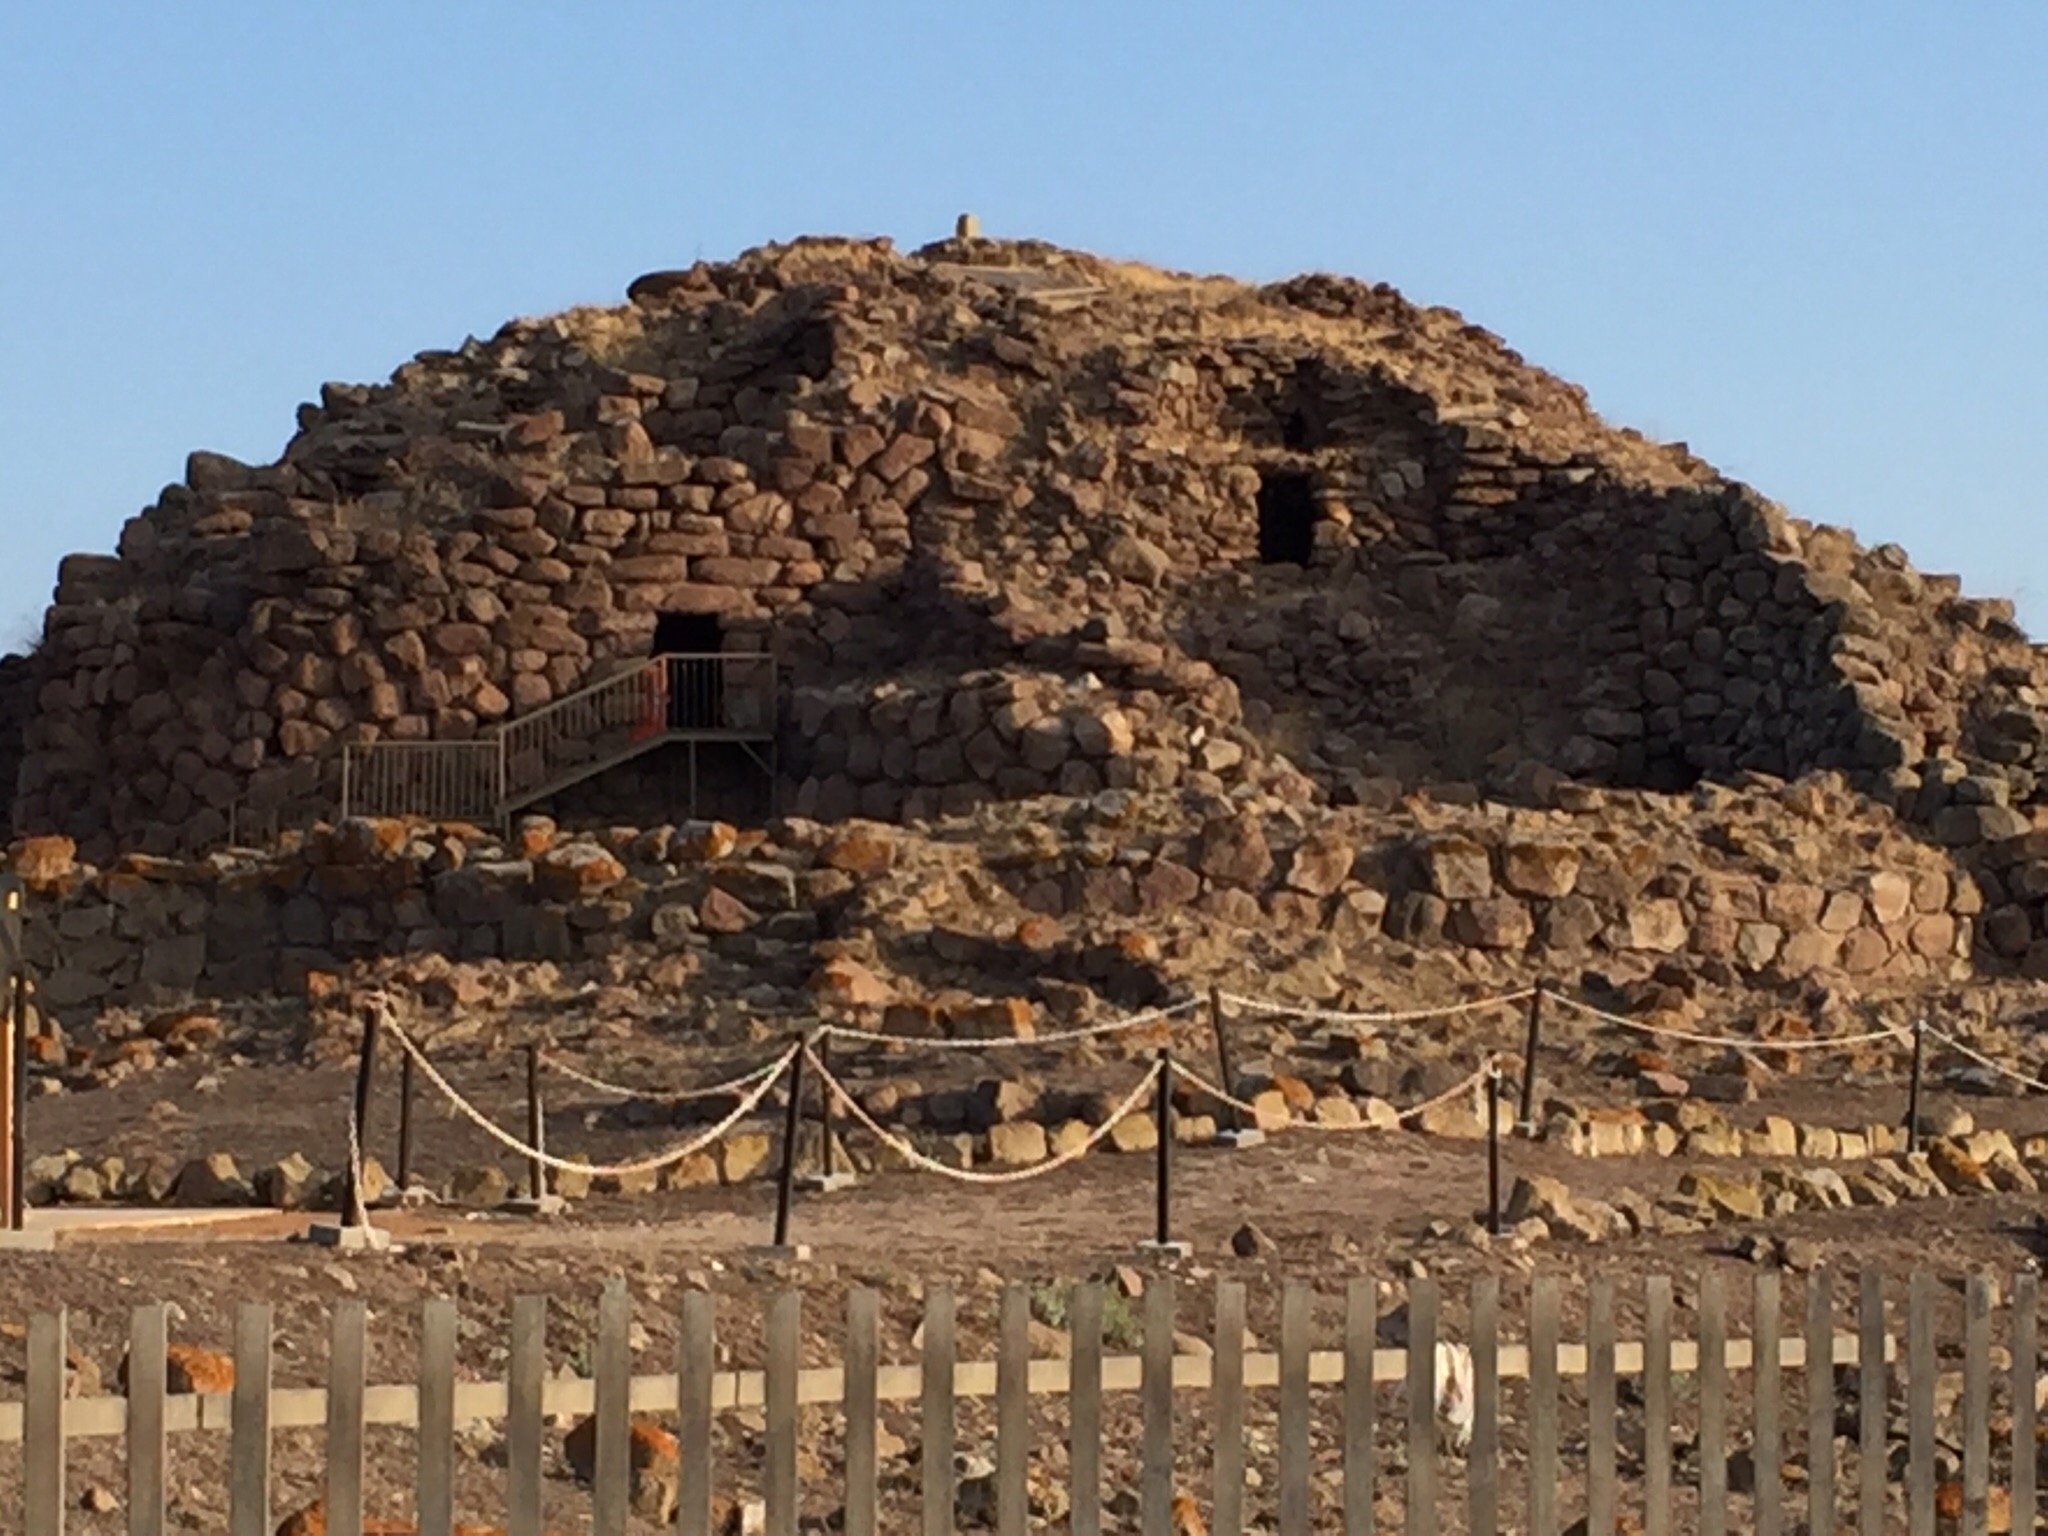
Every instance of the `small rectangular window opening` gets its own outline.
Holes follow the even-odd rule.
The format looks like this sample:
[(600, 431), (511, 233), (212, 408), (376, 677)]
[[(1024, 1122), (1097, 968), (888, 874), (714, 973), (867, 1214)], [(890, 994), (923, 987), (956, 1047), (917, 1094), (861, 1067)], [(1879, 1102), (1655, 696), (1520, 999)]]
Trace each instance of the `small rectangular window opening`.
[(1296, 471), (1262, 471), (1257, 498), (1259, 559), (1264, 563), (1310, 564), (1314, 546), (1314, 527), (1319, 513), (1309, 475)]

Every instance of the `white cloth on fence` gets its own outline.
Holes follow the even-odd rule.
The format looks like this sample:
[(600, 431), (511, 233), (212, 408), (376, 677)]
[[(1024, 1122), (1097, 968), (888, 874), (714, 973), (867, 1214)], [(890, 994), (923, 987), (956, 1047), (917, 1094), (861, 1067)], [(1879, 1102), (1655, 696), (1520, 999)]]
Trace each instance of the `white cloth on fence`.
[(1474, 1366), (1470, 1348), (1462, 1343), (1438, 1341), (1434, 1348), (1434, 1373), (1439, 1442), (1444, 1448), (1462, 1454), (1468, 1450), (1472, 1439), (1475, 1408)]

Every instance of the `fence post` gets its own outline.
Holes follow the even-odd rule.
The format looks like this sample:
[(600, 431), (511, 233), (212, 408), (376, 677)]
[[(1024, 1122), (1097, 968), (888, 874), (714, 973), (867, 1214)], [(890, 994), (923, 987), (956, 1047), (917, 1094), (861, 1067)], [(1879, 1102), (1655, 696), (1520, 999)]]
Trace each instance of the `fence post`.
[(360, 1298), (337, 1301), (331, 1318), (324, 1454), (326, 1462), (325, 1495), (329, 1530), (337, 1536), (360, 1531), (363, 1504), (365, 1355), (366, 1307)]
[(629, 1503), (630, 1449), (631, 1299), (623, 1276), (613, 1274), (600, 1292), (594, 1352), (594, 1428), (591, 1521), (592, 1536), (625, 1536)]
[(764, 1374), (764, 1445), (763, 1493), (766, 1536), (797, 1536), (800, 1490), (798, 1471), (799, 1414), (797, 1391), (801, 1340), (801, 1292), (786, 1288), (770, 1299), (766, 1316), (766, 1368)]
[(166, 1307), (159, 1303), (134, 1308), (131, 1316), (127, 1392), (126, 1435), (129, 1529), (131, 1536), (163, 1536), (165, 1529), (165, 1480), (167, 1453), (165, 1434), (166, 1354)]
[(1529, 1002), (1522, 1077), (1516, 1131), (1527, 1138), (1535, 1135), (1534, 1106), (1537, 1067), (1536, 1062), (1540, 1039), (1543, 996), (1548, 985), (1547, 979), (1539, 978), (1532, 991)]
[(844, 1536), (877, 1536), (878, 1346), (879, 1297), (873, 1289), (855, 1287), (847, 1296), (844, 1390), (845, 1477)]
[(2038, 1322), (2038, 1276), (2022, 1271), (2012, 1278), (2009, 1345), (2011, 1361), (2011, 1479), (2010, 1502), (2015, 1524), (2036, 1522), (2037, 1478), (2035, 1451)]
[(1141, 1532), (1146, 1536), (1173, 1536), (1174, 1457), (1173, 1361), (1176, 1351), (1174, 1336), (1176, 1297), (1172, 1276), (1162, 1273), (1148, 1277), (1143, 1293), (1140, 1381), (1140, 1456), (1138, 1472)]
[(956, 1434), (955, 1377), (956, 1320), (954, 1295), (947, 1285), (927, 1287), (924, 1314), (924, 1339), (921, 1352), (920, 1429), (921, 1530), (924, 1536), (952, 1536), (956, 1529), (956, 1483), (954, 1459)]
[(453, 1300), (436, 1296), (423, 1303), (418, 1361), (417, 1402), (417, 1507), (419, 1536), (451, 1536), (454, 1528), (454, 1377), (459, 1319)]
[(1921, 1151), (1921, 1093), (1924, 1051), (1925, 1019), (1915, 1019), (1913, 1028), (1908, 1107), (1906, 1121), (1907, 1147), (1908, 1153)]
[(229, 1459), (229, 1536), (270, 1536), (272, 1518), (271, 1509), (272, 1482), (271, 1445), (273, 1341), (273, 1315), (270, 1303), (240, 1303), (235, 1316)]
[(778, 1173), (776, 1207), (771, 1247), (774, 1252), (794, 1257), (804, 1257), (789, 1241), (795, 1174), (795, 1162), (803, 1096), (806, 1042), (800, 1040), (792, 1057), (783, 1131), (781, 1165)]
[(23, 1506), (27, 1536), (63, 1536), (66, 1501), (66, 1456), (63, 1417), (68, 1329), (66, 1313), (61, 1307), (54, 1313), (36, 1313), (29, 1318), (26, 1345), (22, 1460)]
[(1304, 1283), (1290, 1280), (1282, 1285), (1278, 1358), (1276, 1529), (1279, 1536), (1309, 1536), (1312, 1487), (1311, 1410), (1309, 1368), (1312, 1298)]
[(1070, 1293), (1069, 1321), (1071, 1358), (1068, 1420), (1069, 1426), (1070, 1500), (1070, 1536), (1102, 1536), (1101, 1454), (1102, 1450), (1101, 1416), (1104, 1291), (1100, 1281), (1075, 1284)]

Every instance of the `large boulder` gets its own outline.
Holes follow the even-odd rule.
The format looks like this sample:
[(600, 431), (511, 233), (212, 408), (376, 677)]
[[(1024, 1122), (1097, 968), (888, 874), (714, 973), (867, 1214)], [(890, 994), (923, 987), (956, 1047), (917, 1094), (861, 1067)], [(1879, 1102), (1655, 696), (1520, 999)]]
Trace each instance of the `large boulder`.
[(1490, 856), (1485, 846), (1467, 837), (1448, 835), (1429, 839), (1417, 849), (1428, 891), (1447, 901), (1474, 900), (1491, 896), (1494, 890)]

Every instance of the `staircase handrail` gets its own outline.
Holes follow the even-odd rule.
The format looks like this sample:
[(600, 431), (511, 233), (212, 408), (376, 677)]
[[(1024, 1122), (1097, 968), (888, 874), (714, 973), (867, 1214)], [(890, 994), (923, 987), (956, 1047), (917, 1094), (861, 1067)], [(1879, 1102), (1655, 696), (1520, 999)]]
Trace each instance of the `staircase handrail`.
[(767, 664), (766, 690), (772, 711), (775, 691), (773, 652), (772, 651), (659, 652), (513, 719), (503, 720), (465, 741), (381, 741), (346, 745), (342, 759), (342, 800), (344, 815), (352, 811), (352, 790), (359, 772), (367, 775), (375, 758), (407, 749), (423, 758), (468, 763), (485, 773), (494, 815), (518, 797), (529, 796), (558, 776), (549, 760), (551, 746), (566, 740), (596, 741), (609, 731), (645, 727), (647, 740), (667, 734), (666, 699), (679, 663), (716, 663), (720, 680), (737, 666)]

